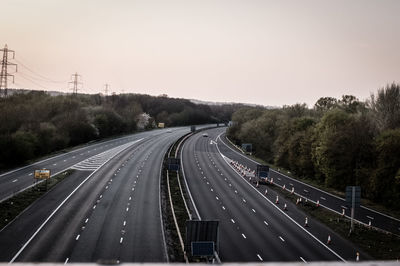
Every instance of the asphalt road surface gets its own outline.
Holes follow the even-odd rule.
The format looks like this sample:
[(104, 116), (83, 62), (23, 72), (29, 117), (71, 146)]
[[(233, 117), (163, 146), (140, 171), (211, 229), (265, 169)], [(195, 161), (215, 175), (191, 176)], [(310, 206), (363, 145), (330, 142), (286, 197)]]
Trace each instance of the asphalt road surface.
[[(53, 158), (2, 176), (2, 183), (17, 177), (20, 182), (29, 183), (31, 170), (41, 167), (52, 168), (55, 172), (72, 166), (75, 172), (34, 203), (11, 223), (0, 232), (0, 261), (9, 262), (146, 262), (167, 262), (166, 250), (162, 223), (160, 213), (160, 171), (163, 157), (170, 144), (189, 131), (189, 127), (166, 130), (159, 130), (132, 135), (124, 138), (96, 144)], [(8, 193), (3, 189), (3, 197)]]
[[(351, 209), (346, 204), (345, 199), (339, 197), (313, 187), (290, 177), (271, 168), (269, 177), (273, 178), (273, 182), (280, 186), (285, 185), (286, 189), (291, 190), (293, 186), (295, 193), (307, 198), (315, 203), (318, 200), (320, 204), (336, 212), (341, 214), (344, 208), (345, 212), (345, 216), (351, 217)], [(362, 206), (355, 210), (355, 219), (367, 225), (370, 223), (372, 226), (400, 235), (400, 220), (373, 210), (364, 206)], [(219, 134), (223, 134), (217, 140), (219, 148), (223, 154), (233, 160), (237, 161), (255, 171), (258, 163), (249, 158), (236, 149), (226, 138), (224, 133), (226, 129), (218, 129)]]
[[(249, 182), (233, 170), (228, 157), (222, 155), (220, 149), (224, 144), (220, 143), (217, 147), (218, 136), (226, 129), (207, 129), (208, 137), (204, 137), (202, 133), (193, 135), (182, 147), (182, 159), (184, 174), (199, 217), (204, 220), (220, 220), (220, 232), (219, 255), (223, 262), (289, 261), (331, 261), (354, 260), (359, 249), (317, 221), (308, 218), (308, 226), (304, 227), (305, 215), (292, 204), (281, 199), (279, 204), (275, 204), (276, 193), (272, 190), (265, 196)], [(331, 235), (331, 244), (326, 245), (328, 235)], [(365, 259), (370, 257), (361, 251), (361, 257)], [(283, 210), (284, 203), (287, 203), (288, 211)]]

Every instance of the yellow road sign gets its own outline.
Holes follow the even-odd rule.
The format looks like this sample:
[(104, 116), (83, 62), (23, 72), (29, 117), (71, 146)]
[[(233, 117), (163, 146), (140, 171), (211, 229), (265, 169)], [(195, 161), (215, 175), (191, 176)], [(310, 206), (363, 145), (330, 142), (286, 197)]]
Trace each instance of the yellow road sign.
[(51, 174), (50, 170), (48, 169), (42, 169), (40, 170), (35, 170), (34, 175), (35, 178), (38, 179), (49, 179)]

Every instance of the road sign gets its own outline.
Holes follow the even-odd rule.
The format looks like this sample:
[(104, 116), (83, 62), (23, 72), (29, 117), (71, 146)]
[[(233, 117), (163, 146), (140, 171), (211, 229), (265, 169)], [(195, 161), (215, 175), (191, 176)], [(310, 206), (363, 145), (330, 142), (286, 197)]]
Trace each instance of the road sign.
[(191, 131), (193, 134), (196, 130), (196, 126), (192, 125), (191, 127)]
[(252, 144), (248, 143), (243, 143), (242, 145), (242, 149), (243, 149), (245, 153), (252, 153)]
[(218, 253), (219, 247), (219, 221), (213, 220), (201, 220), (203, 221), (195, 220), (188, 220), (186, 223), (185, 251), (195, 256), (196, 252), (204, 252), (209, 251), (209, 245), (207, 248), (207, 244), (195, 244), (195, 248), (199, 249), (193, 249), (193, 243), (206, 242), (212, 242), (214, 245), (213, 251), (217, 251)]
[(200, 257), (208, 256), (206, 257), (214, 256), (214, 250), (215, 252), (214, 246), (214, 242), (210, 241), (201, 241), (199, 242), (192, 242), (192, 256), (202, 256)]
[(257, 165), (256, 172), (256, 177), (265, 179), (266, 178), (268, 177), (269, 173), (269, 166), (263, 165)]
[(51, 173), (49, 169), (42, 169), (40, 170), (35, 170), (34, 174), (34, 178), (37, 179), (49, 179), (51, 175)]
[(180, 168), (180, 160), (179, 158), (175, 158), (171, 157), (167, 159), (168, 169), (170, 171), (178, 171)]
[(346, 204), (351, 207), (352, 206), (353, 194), (353, 187), (354, 189), (354, 207), (358, 207), (360, 206), (361, 196), (361, 190), (360, 186), (346, 186), (346, 191), (345, 196), (346, 200)]

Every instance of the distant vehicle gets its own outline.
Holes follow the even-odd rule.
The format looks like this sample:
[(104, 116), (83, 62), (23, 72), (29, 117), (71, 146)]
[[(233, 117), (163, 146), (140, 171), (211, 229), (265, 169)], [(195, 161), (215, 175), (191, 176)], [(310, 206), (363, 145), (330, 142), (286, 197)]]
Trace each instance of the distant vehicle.
[(165, 132), (170, 133), (172, 132), (172, 131), (170, 129)]
[(204, 137), (208, 137), (208, 134), (207, 133), (203, 133), (202, 137), (203, 136)]

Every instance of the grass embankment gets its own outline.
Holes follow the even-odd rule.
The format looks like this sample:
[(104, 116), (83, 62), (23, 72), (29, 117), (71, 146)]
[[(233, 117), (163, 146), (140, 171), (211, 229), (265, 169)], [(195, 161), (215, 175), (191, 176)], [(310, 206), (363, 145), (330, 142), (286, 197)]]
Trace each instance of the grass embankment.
[[(381, 260), (397, 260), (400, 256), (400, 238), (395, 235), (370, 228), (360, 224), (354, 223), (354, 230), (350, 236), (349, 234), (350, 224), (350, 220), (328, 210), (322, 207), (318, 207), (313, 203), (304, 203), (304, 199), (302, 204), (298, 204), (297, 206), (310, 216), (318, 220), (323, 223), (346, 239), (350, 241), (372, 256), (374, 259)], [(295, 203), (298, 197), (273, 185), (269, 185), (269, 187), (282, 194), (285, 198), (290, 200)]]
[(28, 189), (0, 203), (0, 230), (6, 226), (10, 222), (14, 219), (35, 201), (46, 193), (57, 184), (65, 178), (73, 173), (74, 170), (68, 170), (64, 172), (52, 177), (46, 182), (46, 181), (39, 183), (35, 186)]
[[(345, 197), (345, 191), (338, 191), (332, 188), (325, 186), (325, 184), (309, 178), (301, 178), (297, 177), (294, 173), (288, 170), (264, 161), (262, 159), (258, 158), (253, 155), (245, 154), (250, 158), (255, 161), (261, 164), (270, 166), (270, 168), (275, 169), (279, 169), (280, 173), (284, 174), (290, 177), (322, 190), (343, 198)], [(400, 210), (391, 210), (386, 207), (379, 204), (373, 202), (367, 199), (361, 199), (361, 204), (366, 207), (370, 208), (383, 213), (390, 216), (400, 219)], [(228, 143), (234, 146), (238, 152), (243, 152), (240, 147), (236, 145), (226, 137)]]

